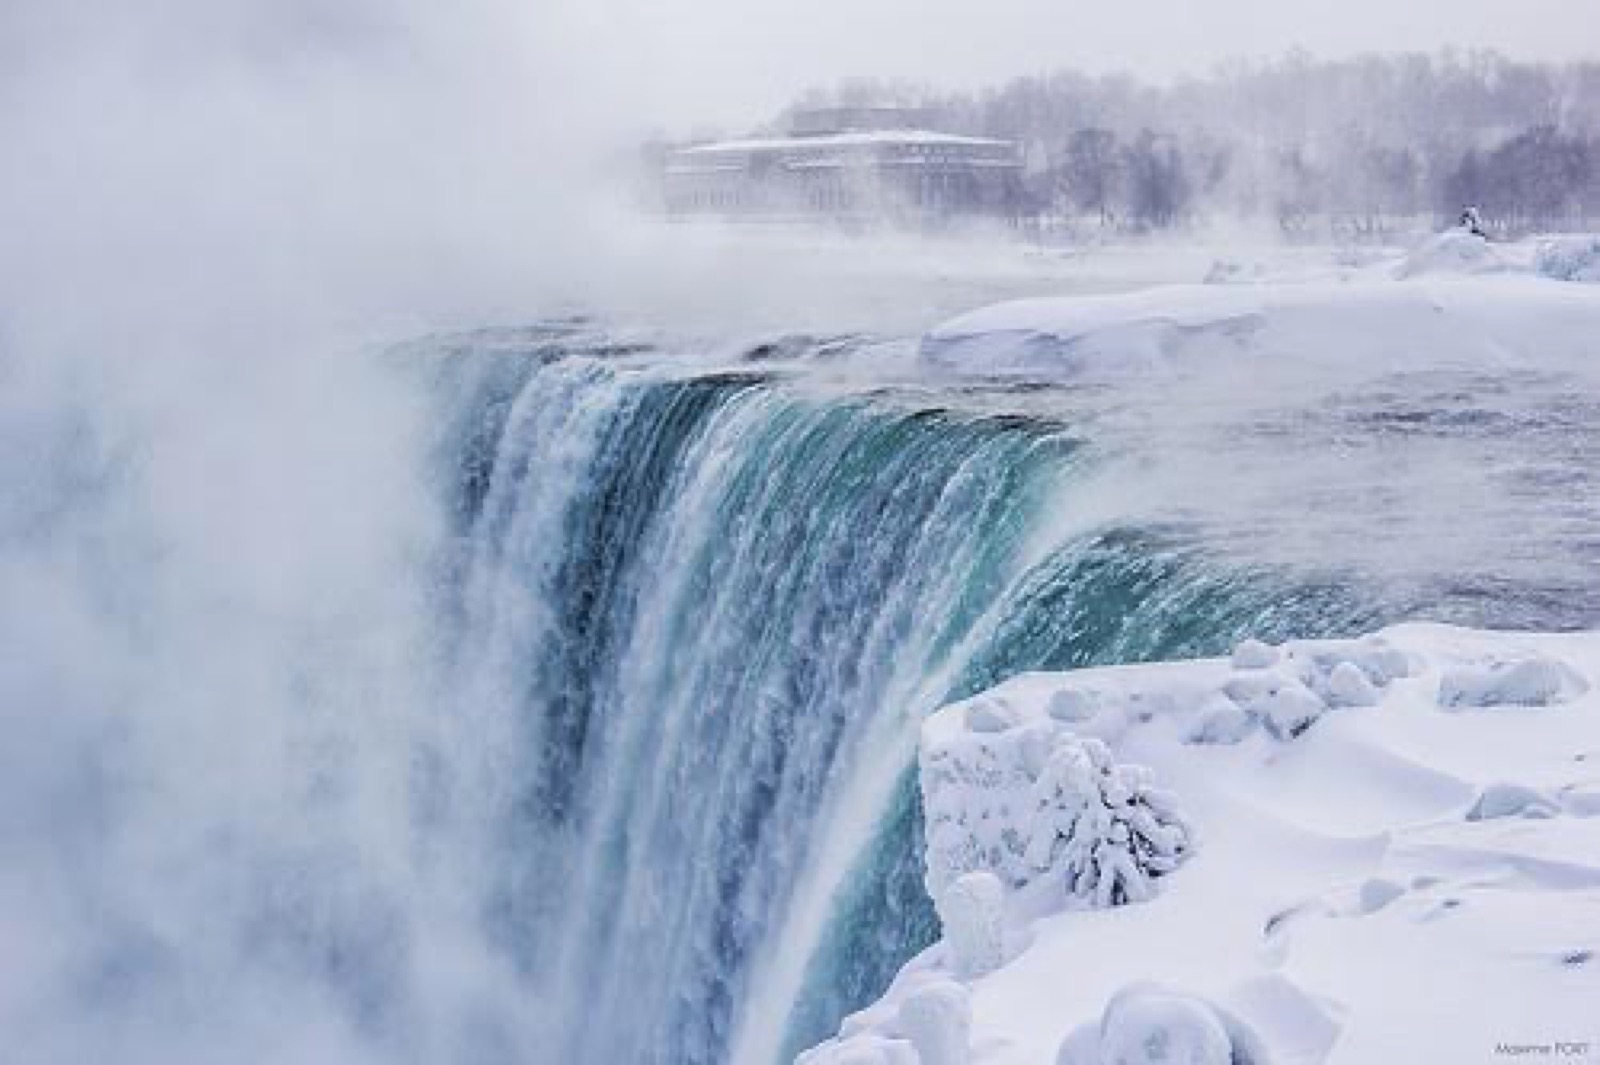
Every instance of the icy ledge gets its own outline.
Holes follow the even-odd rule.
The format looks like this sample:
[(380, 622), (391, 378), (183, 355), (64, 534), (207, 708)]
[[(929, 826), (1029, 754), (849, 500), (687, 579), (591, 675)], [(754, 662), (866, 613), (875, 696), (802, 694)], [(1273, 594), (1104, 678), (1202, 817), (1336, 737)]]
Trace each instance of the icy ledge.
[(1406, 624), (1357, 640), (1242, 644), (1230, 659), (1027, 675), (937, 713), (924, 726), (920, 759), (929, 837), (927, 883), (945, 926), (945, 938), (906, 966), (881, 1001), (844, 1021), (839, 1037), (801, 1056), (804, 1065), (1039, 1065), (1469, 1062), (1530, 1058), (1600, 1060), (1600, 634), (1530, 635)]

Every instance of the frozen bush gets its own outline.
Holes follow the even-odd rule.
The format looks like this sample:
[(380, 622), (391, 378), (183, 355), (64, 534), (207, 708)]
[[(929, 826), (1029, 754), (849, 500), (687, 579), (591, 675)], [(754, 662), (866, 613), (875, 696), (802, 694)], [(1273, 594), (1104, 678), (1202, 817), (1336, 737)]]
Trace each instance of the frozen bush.
[(1154, 881), (1176, 869), (1190, 850), (1190, 834), (1170, 795), (1155, 788), (1149, 770), (1139, 766), (1114, 764), (1107, 746), (1096, 740), (1082, 740), (1059, 747), (1034, 786), (1035, 812), (1029, 827), (1026, 857), (1031, 868), (1060, 878), (1068, 896), (1101, 907), (1148, 900), (1154, 893)]
[(1113, 763), (1108, 749), (1098, 740), (1078, 738), (1054, 722), (1042, 722), (995, 734), (965, 732), (922, 751), (921, 778), (927, 822), (927, 886), (930, 896), (941, 901), (955, 880), (973, 871), (989, 871), (1009, 890), (1050, 878), (1061, 882), (1066, 896), (1095, 905), (1114, 905), (1150, 897), (1155, 880), (1176, 868), (1190, 849), (1190, 835), (1170, 796), (1156, 788), (1148, 769)]

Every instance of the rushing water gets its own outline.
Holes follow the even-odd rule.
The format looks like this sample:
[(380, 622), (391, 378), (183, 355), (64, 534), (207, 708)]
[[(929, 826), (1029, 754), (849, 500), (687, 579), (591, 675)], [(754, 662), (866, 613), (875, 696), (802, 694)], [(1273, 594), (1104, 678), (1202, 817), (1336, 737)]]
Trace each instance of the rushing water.
[(600, 345), (563, 343), (559, 330), (520, 351), (455, 351), (442, 375), (458, 398), (444, 457), (456, 489), (457, 555), (446, 595), (454, 639), (452, 711), (481, 749), (475, 772), (490, 809), (484, 845), (493, 869), (482, 917), (526, 984), (548, 1062), (762, 1063), (793, 1055), (881, 991), (897, 967), (936, 933), (920, 884), (919, 813), (910, 775), (918, 719), (940, 703), (1023, 670), (1219, 653), (1244, 634), (1281, 637), (1356, 631), (1397, 617), (1449, 613), (1439, 590), (1379, 591), (1348, 571), (1250, 562), (1189, 525), (1106, 523), (1083, 529), (1057, 520), (1098, 460), (1088, 421), (926, 393), (821, 390), (799, 375), (676, 370)]

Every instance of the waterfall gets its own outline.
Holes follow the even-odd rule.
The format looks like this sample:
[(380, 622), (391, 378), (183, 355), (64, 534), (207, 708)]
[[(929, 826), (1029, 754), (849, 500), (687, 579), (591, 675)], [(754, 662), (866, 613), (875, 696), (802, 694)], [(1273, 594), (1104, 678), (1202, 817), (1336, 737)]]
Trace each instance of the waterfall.
[(1155, 530), (1111, 530), (1054, 541), (1041, 519), (1085, 463), (1085, 443), (1068, 425), (886, 395), (833, 394), (776, 375), (675, 373), (556, 343), (535, 355), (461, 355), (456, 369), (469, 380), (450, 430), (459, 535), (449, 594), (455, 639), (451, 711), (472, 740), (466, 774), (485, 817), (479, 854), (492, 868), (482, 917), (529, 987), (546, 1060), (554, 1062), (769, 1062), (827, 1034), (934, 934), (920, 886), (919, 815), (909, 778), (919, 718), (945, 700), (1024, 669), (1215, 652), (1236, 632), (1311, 634), (1370, 621), (1347, 591), (1209, 567), (1195, 548)]

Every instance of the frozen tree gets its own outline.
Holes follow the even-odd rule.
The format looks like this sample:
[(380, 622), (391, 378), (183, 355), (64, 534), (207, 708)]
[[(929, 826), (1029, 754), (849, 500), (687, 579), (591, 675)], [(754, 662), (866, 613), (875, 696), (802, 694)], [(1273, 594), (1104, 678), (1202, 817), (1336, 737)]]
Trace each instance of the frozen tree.
[(1090, 739), (1060, 746), (1049, 759), (1035, 785), (1036, 809), (1027, 846), (1028, 863), (1059, 878), (1069, 896), (1103, 907), (1148, 900), (1154, 892), (1153, 882), (1176, 869), (1191, 849), (1190, 833), (1170, 795), (1155, 788), (1149, 771), (1141, 766), (1115, 764), (1104, 743)]

